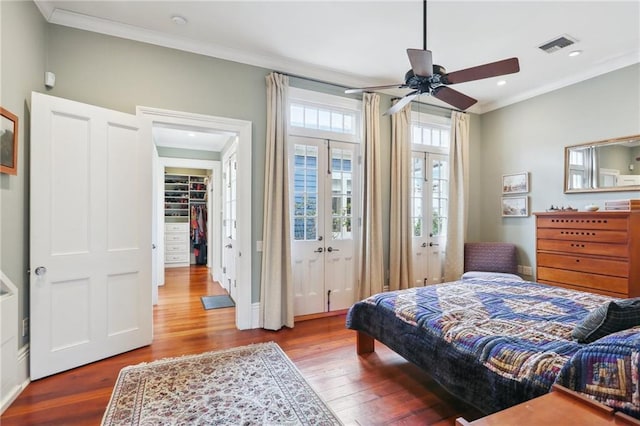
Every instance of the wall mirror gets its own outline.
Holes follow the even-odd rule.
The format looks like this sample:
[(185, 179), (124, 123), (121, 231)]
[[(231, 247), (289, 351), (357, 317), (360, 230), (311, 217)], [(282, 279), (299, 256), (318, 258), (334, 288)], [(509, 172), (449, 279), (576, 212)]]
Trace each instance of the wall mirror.
[(631, 191), (640, 190), (640, 135), (629, 136), (565, 147), (565, 193), (619, 191)]

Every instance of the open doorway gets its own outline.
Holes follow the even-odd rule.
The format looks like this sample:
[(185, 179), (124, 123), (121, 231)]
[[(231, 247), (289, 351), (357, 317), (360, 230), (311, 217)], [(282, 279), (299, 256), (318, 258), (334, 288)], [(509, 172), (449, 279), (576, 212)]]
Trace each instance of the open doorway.
[[(224, 242), (222, 184), (223, 180), (222, 161), (228, 154), (228, 150), (233, 148), (236, 153), (237, 182), (251, 182), (251, 123), (246, 121), (143, 107), (138, 107), (138, 115), (141, 119), (141, 136), (150, 138), (153, 142), (154, 168), (153, 238), (154, 302), (157, 302), (157, 286), (164, 282), (165, 254), (165, 178), (167, 167), (205, 170), (209, 173), (210, 195), (207, 211), (210, 223), (208, 230), (207, 259), (213, 280), (223, 283), (225, 267), (223, 257)], [(251, 301), (252, 270), (251, 235), (251, 184), (243, 184), (233, 188), (236, 217), (234, 221), (235, 239), (232, 270), (235, 276), (236, 325), (240, 330), (259, 327), (257, 311)]]

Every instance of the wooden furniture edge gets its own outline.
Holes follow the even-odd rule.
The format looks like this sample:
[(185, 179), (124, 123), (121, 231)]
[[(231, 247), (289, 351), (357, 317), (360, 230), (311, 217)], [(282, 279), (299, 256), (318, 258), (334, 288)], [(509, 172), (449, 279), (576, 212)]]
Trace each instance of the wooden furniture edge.
[(563, 394), (568, 396), (579, 400), (589, 406), (593, 408), (604, 412), (612, 416), (615, 411), (613, 408), (600, 403), (584, 395), (560, 385), (554, 384), (552, 387), (552, 391), (556, 391)]
[(471, 423), (461, 417), (460, 417), (455, 420), (455, 426), (471, 426)]
[(614, 416), (616, 420), (620, 420), (623, 424), (636, 425), (640, 425), (640, 420), (639, 420), (624, 413), (619, 411), (614, 412)]
[(357, 331), (356, 342), (356, 346), (357, 354), (362, 355), (368, 353), (373, 353), (375, 350), (375, 342), (374, 338), (365, 333), (361, 331)]

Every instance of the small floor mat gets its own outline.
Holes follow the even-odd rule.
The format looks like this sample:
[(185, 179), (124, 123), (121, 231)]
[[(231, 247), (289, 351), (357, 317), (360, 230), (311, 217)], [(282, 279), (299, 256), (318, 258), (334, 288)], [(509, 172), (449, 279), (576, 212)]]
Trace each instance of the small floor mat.
[(236, 305), (229, 295), (220, 295), (218, 296), (202, 296), (201, 298), (203, 306), (205, 310), (221, 308), (232, 307)]

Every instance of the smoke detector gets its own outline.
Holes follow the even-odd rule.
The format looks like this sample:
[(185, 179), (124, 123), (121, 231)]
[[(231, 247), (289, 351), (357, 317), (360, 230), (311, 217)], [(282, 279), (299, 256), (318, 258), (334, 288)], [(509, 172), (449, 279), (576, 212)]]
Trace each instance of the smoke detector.
[(548, 53), (552, 53), (572, 45), (576, 43), (578, 40), (566, 34), (564, 34), (553, 39), (539, 46), (540, 49)]

